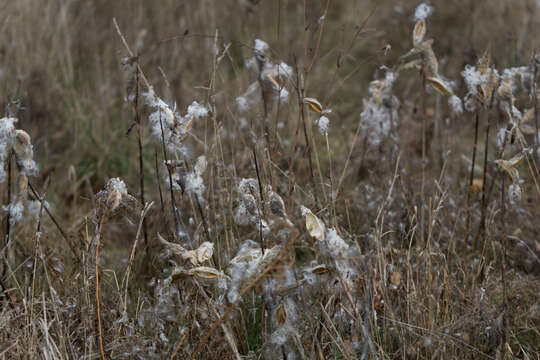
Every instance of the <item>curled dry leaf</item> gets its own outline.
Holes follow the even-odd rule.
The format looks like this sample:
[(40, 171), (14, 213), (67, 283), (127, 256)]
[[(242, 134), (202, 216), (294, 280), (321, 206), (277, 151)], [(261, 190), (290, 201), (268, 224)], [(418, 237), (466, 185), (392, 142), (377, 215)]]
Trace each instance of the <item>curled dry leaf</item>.
[(422, 43), (425, 35), (426, 33), (426, 26), (425, 19), (420, 19), (415, 25), (413, 32), (413, 46), (416, 47)]
[(323, 108), (319, 101), (316, 99), (307, 97), (303, 99), (303, 102), (308, 105), (311, 110), (320, 114), (324, 113), (323, 112)]

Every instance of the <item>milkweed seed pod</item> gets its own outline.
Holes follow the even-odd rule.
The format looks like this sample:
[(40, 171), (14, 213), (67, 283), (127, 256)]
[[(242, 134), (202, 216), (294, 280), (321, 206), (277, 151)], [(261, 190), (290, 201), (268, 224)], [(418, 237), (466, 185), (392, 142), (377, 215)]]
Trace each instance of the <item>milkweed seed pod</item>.
[(16, 162), (21, 172), (30, 175), (36, 175), (38, 172), (38, 168), (36, 164), (33, 159), (33, 149), (30, 135), (23, 130), (19, 129), (15, 131), (15, 140), (13, 144), (13, 148), (15, 155)]
[(243, 194), (242, 197), (242, 201), (244, 205), (250, 216), (259, 218), (259, 213), (256, 201), (254, 196), (250, 194)]
[(438, 61), (434, 52), (430, 43), (423, 52), (424, 62), (424, 64), (426, 76), (431, 77), (437, 77), (438, 75)]
[(314, 241), (324, 241), (325, 237), (325, 227), (324, 223), (307, 208), (302, 206), (301, 209), (302, 213), (305, 218), (306, 225), (306, 229)]
[(211, 267), (200, 266), (188, 270), (188, 274), (203, 280), (227, 279), (231, 279), (227, 276), (223, 272)]
[(433, 88), (437, 90), (440, 93), (445, 96), (452, 96), (453, 92), (449, 85), (444, 81), (438, 77), (428, 77), (426, 80), (431, 84)]
[(279, 195), (272, 191), (268, 191), (268, 198), (269, 206), (270, 210), (274, 215), (284, 219), (288, 218), (286, 212), (284, 203), (282, 199)]
[(282, 304), (277, 308), (276, 313), (276, 318), (278, 325), (281, 325), (285, 323), (287, 319), (287, 312), (285, 306)]
[(420, 45), (423, 41), (426, 33), (426, 24), (425, 19), (419, 19), (421, 20), (417, 21), (413, 30), (413, 46), (416, 47)]
[(497, 96), (499, 100), (507, 103), (512, 107), (514, 104), (514, 98), (511, 83), (511, 79), (507, 77), (507, 78), (503, 79), (497, 91)]
[(491, 59), (491, 52), (489, 48), (487, 48), (481, 57), (478, 59), (477, 64), (478, 71), (483, 75), (487, 75), (490, 71)]
[(18, 178), (18, 192), (20, 197), (23, 194), (27, 194), (28, 188), (28, 180), (27, 176), (23, 173), (21, 173)]
[(307, 104), (310, 109), (311, 110), (320, 114), (324, 113), (323, 112), (323, 108), (319, 101), (316, 99), (307, 97), (303, 99), (303, 101), (306, 105)]
[(128, 194), (126, 185), (120, 178), (111, 178), (102, 190), (96, 194), (96, 201), (97, 205), (96, 210), (96, 215), (99, 220), (102, 216), (111, 217), (117, 214), (126, 215), (131, 221), (136, 221), (140, 215), (140, 211), (142, 210), (142, 206), (136, 198)]
[(166, 249), (184, 261), (188, 261), (194, 266), (198, 266), (209, 260), (213, 254), (213, 243), (207, 242), (203, 242), (197, 249), (193, 250), (188, 250), (179, 244), (169, 242), (166, 240), (158, 233), (158, 238), (160, 242), (164, 245)]
[(121, 60), (122, 67), (127, 77), (126, 91), (125, 100), (127, 102), (131, 102), (135, 100), (136, 90), (136, 65), (137, 57), (126, 57)]

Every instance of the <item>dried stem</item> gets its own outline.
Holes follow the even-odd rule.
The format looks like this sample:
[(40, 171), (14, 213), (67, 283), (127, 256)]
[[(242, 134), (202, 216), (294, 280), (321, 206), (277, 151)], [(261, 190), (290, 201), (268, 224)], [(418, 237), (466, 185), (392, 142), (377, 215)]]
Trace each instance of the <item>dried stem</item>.
[(101, 244), (102, 231), (102, 227), (105, 220), (105, 216), (104, 213), (101, 217), (98, 227), (97, 240), (95, 255), (95, 293), (96, 307), (96, 311), (98, 330), (98, 343), (100, 354), (100, 359), (105, 360), (105, 356), (103, 342), (102, 322), (101, 315), (100, 295), (99, 282), (99, 252)]
[(420, 222), (420, 235), (423, 243), (424, 238), (425, 234), (425, 211), (424, 207), (425, 201), (425, 182), (426, 160), (426, 101), (427, 97), (426, 90), (426, 76), (423, 71), (421, 75), (422, 77), (422, 120), (421, 133), (422, 138), (421, 161), (421, 187)]
[(167, 154), (165, 143), (163, 126), (162, 121), (161, 115), (161, 111), (159, 111), (159, 118), (161, 134), (162, 146), (163, 155), (168, 173), (171, 203), (172, 210), (173, 214), (174, 224), (174, 230), (173, 235), (175, 239), (177, 237), (178, 227), (179, 222), (177, 213), (176, 204), (174, 196), (173, 187), (172, 175), (170, 167), (168, 163)]
[[(142, 126), (139, 114), (139, 79), (140, 73), (137, 62), (134, 63), (137, 64), (136, 72), (135, 95), (133, 104), (135, 120), (134, 121), (137, 125), (138, 156), (139, 158), (139, 176), (140, 194), (141, 204), (145, 207), (145, 197), (144, 174), (143, 152), (142, 137)], [(149, 265), (150, 255), (150, 251), (148, 241), (148, 235), (147, 226), (144, 216), (142, 219), (143, 232), (143, 236), (146, 255), (146, 259), (145, 263)]]
[[(475, 112), (475, 126), (474, 141), (471, 164), (469, 181), (467, 195), (466, 223), (465, 245), (469, 242), (468, 241), (470, 233), (470, 213), (472, 193), (473, 184), (474, 176), (474, 172), (476, 161), (477, 145), (478, 139), (479, 117), (479, 113), (477, 109)], [(464, 245), (464, 249), (467, 247)]]

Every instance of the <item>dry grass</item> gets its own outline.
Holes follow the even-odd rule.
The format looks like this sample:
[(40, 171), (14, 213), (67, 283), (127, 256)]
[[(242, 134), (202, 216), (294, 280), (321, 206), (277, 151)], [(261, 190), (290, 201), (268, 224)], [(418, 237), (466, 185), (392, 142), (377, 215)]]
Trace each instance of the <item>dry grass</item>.
[[(434, 13), (415, 26), (416, 1), (270, 1), (46, 1), (19, 0), (0, 3), (0, 100), (6, 117), (19, 119), (11, 128), (7, 119), (0, 120), (1, 159), (6, 174), (0, 186), (3, 202), (0, 249), (0, 359), (136, 358), (199, 359), (451, 359), (538, 359), (540, 338), (540, 232), (538, 227), (540, 188), (538, 133), (538, 65), (540, 4), (534, 1), (451, 1), (435, 4)], [(461, 76), (466, 65), (476, 66), (465, 75)]]

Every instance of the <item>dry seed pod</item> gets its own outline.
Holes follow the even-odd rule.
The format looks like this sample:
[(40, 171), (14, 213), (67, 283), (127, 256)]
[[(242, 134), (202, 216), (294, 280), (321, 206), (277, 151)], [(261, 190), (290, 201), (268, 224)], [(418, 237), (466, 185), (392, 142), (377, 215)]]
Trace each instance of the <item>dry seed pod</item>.
[(285, 306), (282, 303), (278, 308), (276, 312), (276, 316), (277, 322), (280, 326), (281, 325), (285, 323), (287, 319), (287, 314)]
[(508, 160), (509, 164), (513, 167), (517, 167), (518, 166), (523, 162), (526, 157), (526, 153), (525, 151), (523, 152), (518, 154)]
[(121, 202), (122, 198), (122, 193), (117, 188), (113, 188), (109, 190), (109, 194), (107, 200), (107, 205), (110, 210), (113, 211), (116, 209)]
[(208, 242), (204, 242), (194, 251), (198, 263), (201, 264), (207, 261), (212, 257), (213, 253), (213, 247), (214, 247), (213, 243)]
[(525, 123), (530, 122), (534, 117), (534, 108), (529, 108), (531, 109), (526, 110), (523, 116), (522, 124)]
[(242, 196), (242, 200), (245, 207), (250, 215), (253, 216), (257, 217), (258, 215), (258, 209), (256, 203), (255, 197), (253, 195), (249, 194), (243, 194)]
[(477, 64), (478, 71), (483, 75), (487, 74), (489, 70), (491, 57), (491, 53), (489, 48), (487, 48), (481, 58), (478, 59)]
[(172, 243), (165, 240), (158, 232), (158, 238), (161, 243), (169, 250), (175, 255), (179, 257), (185, 261), (189, 261), (193, 266), (197, 266), (207, 261), (212, 257), (213, 253), (213, 244), (209, 242), (205, 242), (200, 245), (196, 250), (188, 250), (179, 244)]
[(501, 102), (502, 101), (507, 102), (510, 106), (511, 108), (514, 104), (514, 99), (512, 91), (511, 82), (506, 80), (502, 82), (497, 91), (497, 96)]
[(26, 175), (22, 173), (21, 172), (18, 178), (18, 188), (19, 194), (25, 194), (27, 193), (28, 185), (28, 179)]
[(196, 162), (194, 166), (194, 170), (196, 174), (201, 175), (205, 172), (207, 164), (206, 157), (204, 156), (199, 156), (196, 161)]
[(31, 142), (31, 138), (29, 134), (23, 130), (17, 129), (16, 132), (16, 140), (14, 146), (14, 151), (18, 157), (24, 160), (31, 158), (32, 154)]
[(425, 72), (427, 76), (432, 77), (437, 77), (438, 75), (438, 61), (434, 52), (432, 48), (431, 44), (430, 44), (426, 46), (426, 48), (423, 53), (424, 61)]
[(284, 219), (288, 218), (287, 217), (287, 216), (284, 203), (282, 199), (279, 195), (274, 192), (270, 191), (269, 194), (269, 206), (270, 210), (274, 215)]
[(316, 99), (307, 97), (303, 99), (303, 102), (308, 105), (311, 110), (320, 114), (322, 114), (323, 110), (323, 108), (319, 101)]
[(408, 62), (404, 63), (400, 65), (398, 71), (411, 69), (415, 68), (416, 69), (420, 69), (422, 66), (422, 60), (420, 59), (416, 59)]
[(193, 268), (187, 271), (188, 274), (195, 277), (205, 280), (226, 279), (230, 279), (229, 277), (222, 272), (217, 270), (217, 269), (209, 267), (200, 266), (200, 267)]
[(514, 167), (510, 161), (501, 159), (499, 160), (495, 160), (495, 163), (499, 169), (508, 174), (511, 178), (513, 183), (518, 183), (519, 181), (519, 174), (518, 170)]
[(276, 90), (280, 89), (280, 85), (279, 84), (275, 79), (275, 74), (271, 73), (267, 73), (262, 75), (271, 82), (274, 86)]
[(188, 251), (184, 248), (184, 247), (179, 244), (172, 243), (166, 240), (158, 233), (157, 234), (158, 239), (165, 247), (176, 255), (180, 255), (186, 252)]
[(432, 85), (434, 89), (435, 89), (440, 93), (445, 96), (450, 96), (454, 95), (452, 90), (443, 80), (438, 77), (428, 77), (426, 80)]
[(244, 262), (250, 262), (255, 260), (262, 256), (262, 252), (260, 248), (252, 248), (254, 249), (249, 249), (242, 252), (236, 255), (230, 262), (230, 264), (238, 264)]
[(323, 275), (329, 272), (329, 271), (325, 265), (316, 265), (311, 271), (313, 274), (318, 275)]
[(420, 19), (415, 25), (413, 32), (413, 46), (416, 47), (421, 44), (423, 40), (426, 33), (426, 26), (425, 19)]
[(306, 220), (306, 228), (310, 234), (313, 240), (324, 241), (325, 237), (325, 228), (324, 223), (321, 222), (318, 217), (313, 214), (308, 208), (304, 208)]

